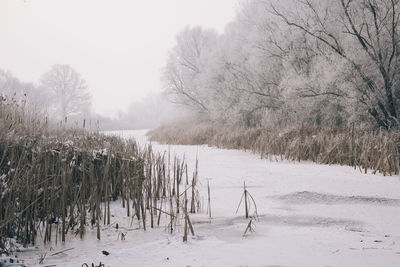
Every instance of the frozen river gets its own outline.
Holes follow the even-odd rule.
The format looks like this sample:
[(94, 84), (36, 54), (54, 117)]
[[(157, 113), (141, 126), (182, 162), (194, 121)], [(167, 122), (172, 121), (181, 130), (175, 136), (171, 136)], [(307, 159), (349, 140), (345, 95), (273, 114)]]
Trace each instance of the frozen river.
[[(203, 185), (203, 196), (207, 195), (204, 188), (208, 179), (212, 189), (212, 219), (210, 224), (196, 224), (197, 233), (206, 237), (200, 241), (196, 240), (190, 249), (183, 246), (164, 248), (177, 255), (175, 265), (240, 266), (400, 266), (400, 176), (385, 177), (380, 175), (364, 174), (352, 167), (320, 165), (308, 162), (292, 162), (267, 160), (249, 152), (221, 149), (205, 146), (170, 146), (153, 144), (153, 150), (164, 151), (170, 149), (172, 153), (185, 158), (190, 166), (194, 166), (196, 157), (199, 161), (199, 175)], [(255, 223), (255, 232), (244, 238), (242, 236), (248, 220), (244, 219), (242, 210), (235, 214), (243, 189), (244, 181), (257, 204), (259, 219)], [(141, 143), (146, 142), (145, 131), (123, 132), (124, 137), (133, 136)]]
[[(200, 191), (204, 199), (207, 195), (206, 188), (208, 180), (211, 187), (211, 197), (212, 217), (210, 221), (205, 213), (193, 217), (195, 236), (186, 243), (182, 242), (182, 229), (171, 236), (163, 229), (152, 229), (145, 232), (141, 230), (129, 233), (125, 241), (117, 240), (115, 229), (103, 229), (106, 237), (100, 241), (95, 240), (94, 235), (88, 235), (83, 242), (77, 238), (69, 243), (75, 249), (67, 252), (61, 264), (59, 258), (49, 258), (47, 263), (59, 266), (80, 266), (84, 262), (103, 262), (107, 266), (400, 266), (400, 176), (385, 177), (380, 175), (364, 174), (352, 167), (319, 165), (308, 162), (291, 162), (262, 159), (257, 155), (245, 151), (218, 149), (206, 146), (173, 146), (161, 145), (154, 143), (153, 150), (162, 152), (170, 150), (172, 154), (185, 158), (189, 166), (193, 168), (197, 156), (199, 163)], [(254, 221), (254, 232), (243, 235), (249, 220), (244, 218), (244, 212), (242, 206), (237, 214), (235, 213), (242, 194), (244, 181), (256, 203), (258, 210), (258, 220)], [(128, 131), (116, 133), (125, 138), (134, 137), (142, 144), (146, 142), (145, 131)], [(116, 211), (113, 220), (121, 224), (131, 222)], [(104, 249), (110, 252), (110, 256), (104, 256), (99, 252)], [(113, 210), (117, 210), (120, 204), (115, 202)], [(250, 213), (254, 212), (254, 204)]]

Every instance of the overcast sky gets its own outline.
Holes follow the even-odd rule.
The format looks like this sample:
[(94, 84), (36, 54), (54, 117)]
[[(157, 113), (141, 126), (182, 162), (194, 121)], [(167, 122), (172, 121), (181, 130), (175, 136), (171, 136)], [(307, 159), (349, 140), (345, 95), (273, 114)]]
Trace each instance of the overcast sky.
[(105, 115), (113, 115), (119, 110), (125, 110), (130, 103), (143, 97), (149, 93), (160, 91), (160, 72), (165, 62), (168, 50), (174, 45), (176, 34), (187, 25), (199, 25), (222, 32), (224, 28), (233, 18), (238, 5), (238, 0), (0, 0), (0, 68), (8, 70), (23, 81), (37, 82), (42, 74), (50, 69), (53, 64), (69, 64), (84, 77), (93, 96), (95, 111)]

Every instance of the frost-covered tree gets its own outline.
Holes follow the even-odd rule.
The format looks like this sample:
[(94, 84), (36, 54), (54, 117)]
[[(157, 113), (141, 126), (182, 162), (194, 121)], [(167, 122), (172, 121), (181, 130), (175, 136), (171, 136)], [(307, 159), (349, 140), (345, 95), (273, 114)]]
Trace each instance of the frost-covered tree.
[(200, 113), (206, 114), (209, 119), (227, 124), (240, 124), (248, 127), (268, 123), (284, 125), (295, 123), (342, 126), (354, 122), (360, 125), (376, 126), (390, 129), (399, 125), (400, 87), (399, 63), (400, 57), (399, 42), (399, 0), (279, 0), (251, 0), (244, 3), (235, 18), (220, 35), (197, 28), (187, 28), (178, 35), (176, 46), (172, 50), (165, 69), (164, 81), (168, 92), (173, 95), (176, 102), (183, 103)]
[(170, 53), (163, 78), (168, 92), (173, 95), (176, 102), (185, 104), (215, 120), (230, 124), (235, 123), (241, 123), (249, 126), (259, 124), (266, 109), (275, 109), (281, 104), (279, 88), (277, 87), (280, 77), (280, 62), (272, 58), (265, 57), (263, 53), (256, 46), (256, 41), (262, 38), (252, 24), (244, 18), (240, 18), (229, 25), (222, 36), (218, 36), (213, 32), (203, 30), (199, 28), (187, 28), (178, 35), (176, 45)]
[(214, 31), (209, 30), (205, 30), (200, 27), (191, 28), (187, 26), (177, 37), (177, 43), (170, 53), (163, 75), (164, 87), (174, 102), (189, 106), (202, 113), (209, 113), (208, 100), (209, 102), (209, 93), (202, 84), (202, 75), (207, 66), (207, 62), (202, 61), (202, 57), (207, 57), (207, 54), (210, 53), (215, 46), (217, 35)]
[(295, 12), (284, 10), (282, 2), (271, 5), (272, 12), (292, 28), (305, 33), (309, 39), (315, 40), (322, 49), (320, 51), (328, 49), (330, 54), (334, 53), (339, 58), (346, 62), (348, 66), (347, 70), (351, 73), (347, 78), (352, 85), (347, 88), (356, 99), (359, 105), (363, 106), (364, 110), (373, 118), (378, 126), (389, 129), (399, 124), (399, 114), (400, 98), (399, 87), (400, 79), (398, 66), (400, 62), (399, 43), (400, 23), (399, 12), (400, 5), (398, 0), (339, 0), (333, 1), (309, 0), (301, 1), (289, 1), (295, 5)]

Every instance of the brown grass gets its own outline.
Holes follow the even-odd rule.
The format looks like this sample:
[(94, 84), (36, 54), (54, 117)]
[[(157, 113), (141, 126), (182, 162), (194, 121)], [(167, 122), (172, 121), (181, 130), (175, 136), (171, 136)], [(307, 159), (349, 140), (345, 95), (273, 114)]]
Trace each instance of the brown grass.
[[(179, 188), (183, 186), (182, 178), (187, 168), (186, 164), (175, 157), (172, 162), (170, 155), (153, 153), (151, 146), (142, 148), (133, 140), (127, 141), (120, 138), (87, 132), (80, 129), (54, 128), (46, 122), (24, 115), (17, 105), (7, 103), (0, 101), (0, 253), (8, 251), (7, 240), (13, 239), (25, 246), (36, 243), (39, 237), (46, 243), (53, 242), (65, 242), (67, 234), (72, 232), (83, 237), (88, 225), (97, 228), (97, 239), (101, 238), (100, 225), (110, 225), (110, 201), (121, 199), (128, 216), (134, 216), (141, 221), (145, 230), (149, 221), (151, 228), (155, 227), (155, 220), (159, 211), (157, 224), (159, 226), (161, 211), (171, 215), (171, 221), (176, 222), (177, 213), (184, 208), (179, 206), (180, 201)], [(162, 210), (163, 203), (167, 203), (168, 198), (172, 204), (168, 211)], [(197, 179), (197, 165), (192, 181)], [(192, 196), (192, 202), (199, 198)], [(190, 192), (199, 192), (195, 188)]]
[(379, 172), (385, 175), (398, 175), (400, 171), (400, 130), (388, 132), (384, 131), (374, 132), (363, 131), (354, 127), (347, 128), (327, 127), (307, 127), (302, 125), (280, 129), (269, 127), (246, 128), (240, 127), (229, 127), (208, 123), (185, 123), (180, 125), (171, 125), (158, 128), (150, 133), (150, 140), (172, 144), (189, 144), (193, 145), (206, 144), (222, 148), (248, 150), (258, 153), (263, 157), (287, 159), (295, 161), (308, 160), (324, 164), (336, 164), (353, 166), (365, 172), (370, 170), (374, 173)]

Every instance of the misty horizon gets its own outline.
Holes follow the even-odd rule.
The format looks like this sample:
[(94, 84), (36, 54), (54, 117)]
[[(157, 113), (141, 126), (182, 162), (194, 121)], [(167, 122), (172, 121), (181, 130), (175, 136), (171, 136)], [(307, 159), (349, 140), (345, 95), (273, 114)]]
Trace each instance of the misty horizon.
[(114, 118), (126, 112), (133, 103), (141, 102), (145, 98), (163, 91), (160, 81), (161, 72), (166, 63), (168, 52), (176, 42), (175, 37), (185, 26), (196, 25), (222, 32), (226, 26), (233, 18), (239, 1), (184, 1), (180, 0), (151, 2), (111, 1), (13, 0), (0, 1), (0, 32), (2, 39), (0, 46), (0, 68), (7, 71), (23, 82), (33, 83), (37, 84), (43, 74), (56, 64), (67, 64), (81, 74), (93, 99), (93, 112), (105, 117)]

